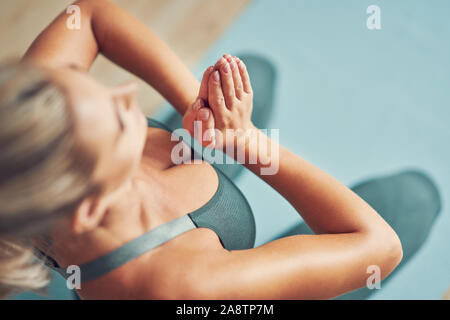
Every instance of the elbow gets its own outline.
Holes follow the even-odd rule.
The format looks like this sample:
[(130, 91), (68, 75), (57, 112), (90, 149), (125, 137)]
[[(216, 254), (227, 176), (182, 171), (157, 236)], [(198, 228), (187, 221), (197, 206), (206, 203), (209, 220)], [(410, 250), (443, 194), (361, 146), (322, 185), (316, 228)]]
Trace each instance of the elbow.
[(380, 267), (381, 275), (382, 280), (388, 276), (388, 275), (392, 273), (402, 260), (403, 256), (403, 250), (401, 242), (398, 236), (392, 228), (388, 227), (388, 229), (378, 233), (372, 237), (372, 250), (375, 254), (375, 260), (379, 263), (375, 263)]
[(385, 255), (385, 259), (387, 260), (387, 269), (391, 271), (388, 272), (390, 273), (401, 263), (403, 256), (403, 250), (401, 242), (397, 234), (392, 230), (390, 237), (388, 241), (387, 248)]

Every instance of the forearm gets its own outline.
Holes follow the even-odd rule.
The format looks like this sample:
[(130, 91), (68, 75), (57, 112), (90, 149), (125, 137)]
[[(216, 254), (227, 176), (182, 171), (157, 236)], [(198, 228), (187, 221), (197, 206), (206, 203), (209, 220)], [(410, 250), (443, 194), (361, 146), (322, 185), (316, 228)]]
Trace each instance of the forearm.
[(103, 4), (94, 11), (92, 25), (98, 40), (100, 52), (112, 61), (141, 78), (153, 87), (171, 103), (182, 115), (188, 106), (193, 103), (198, 93), (200, 83), (183, 63), (169, 47), (140, 21), (121, 8), (108, 1), (103, 0), (98, 2)]
[(199, 82), (169, 47), (152, 32), (140, 21), (113, 3), (107, 0), (81, 0), (74, 3), (80, 8), (80, 30), (71, 30), (65, 25), (69, 15), (64, 11), (37, 37), (24, 56), (24, 60), (52, 67), (74, 67), (84, 71), (88, 71), (99, 52), (120, 66), (136, 75), (153, 87), (171, 103), (182, 115), (187, 107), (195, 100), (200, 86)]
[[(336, 233), (367, 232), (375, 230), (391, 230), (387, 224), (369, 205), (351, 190), (326, 173), (272, 140), (256, 128), (256, 134), (252, 135), (253, 138), (246, 143), (244, 148), (247, 159), (257, 159), (256, 163), (252, 164), (247, 161), (246, 167), (259, 176), (290, 202), (301, 215), (315, 233)], [(278, 171), (274, 174), (261, 174), (261, 169), (278, 166)], [(267, 145), (267, 153), (261, 149), (260, 145)]]

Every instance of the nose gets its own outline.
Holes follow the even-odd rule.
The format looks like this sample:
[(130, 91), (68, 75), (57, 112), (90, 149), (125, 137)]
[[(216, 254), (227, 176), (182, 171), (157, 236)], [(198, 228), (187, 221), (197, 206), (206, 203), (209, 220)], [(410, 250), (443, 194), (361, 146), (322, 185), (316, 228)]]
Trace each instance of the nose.
[(137, 93), (138, 87), (136, 82), (134, 81), (127, 81), (114, 87), (113, 90), (115, 95), (127, 95), (129, 94), (134, 95)]
[(136, 103), (137, 97), (137, 92), (138, 88), (137, 83), (133, 81), (129, 81), (129, 82), (124, 83), (117, 86), (113, 88), (113, 97), (119, 100), (122, 100), (124, 105), (127, 110), (130, 110), (132, 106)]

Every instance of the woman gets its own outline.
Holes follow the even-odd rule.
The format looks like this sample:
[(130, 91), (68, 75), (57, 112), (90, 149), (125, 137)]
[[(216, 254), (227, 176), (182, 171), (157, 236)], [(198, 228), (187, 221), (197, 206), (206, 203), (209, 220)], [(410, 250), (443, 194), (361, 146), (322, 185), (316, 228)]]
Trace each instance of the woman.
[[(30, 289), (38, 290), (47, 284), (46, 271), (38, 264), (32, 263), (32, 246), (64, 274), (65, 268), (71, 265), (81, 266), (82, 286), (76, 292), (85, 299), (270, 299), (331, 298), (366, 285), (368, 266), (377, 265), (384, 279), (402, 259), (402, 247), (396, 233), (365, 201), (326, 173), (269, 139), (251, 123), (252, 89), (245, 65), (237, 58), (226, 55), (205, 71), (201, 85), (169, 49), (141, 23), (110, 2), (81, 0), (75, 3), (81, 10), (81, 30), (71, 31), (66, 28), (66, 16), (62, 14), (46, 28), (31, 46), (21, 63), (6, 65), (0, 71), (0, 200), (2, 204), (0, 216), (0, 294)], [(207, 162), (174, 164), (171, 155), (178, 141), (172, 141), (170, 132), (151, 119), (147, 123), (136, 102), (136, 85), (128, 84), (113, 88), (104, 87), (86, 74), (98, 53), (139, 76), (161, 93), (183, 116), (183, 127), (193, 135), (194, 120), (200, 120), (204, 128), (216, 128), (215, 144), (234, 147), (257, 161), (245, 166), (274, 188), (292, 204), (316, 234), (288, 236), (254, 248), (254, 220), (248, 203), (232, 182)], [(261, 169), (280, 159), (277, 174), (261, 175)], [(226, 136), (226, 129), (247, 130), (250, 138)], [(272, 148), (267, 152), (261, 153), (257, 141)], [(206, 135), (203, 144), (211, 144)]]

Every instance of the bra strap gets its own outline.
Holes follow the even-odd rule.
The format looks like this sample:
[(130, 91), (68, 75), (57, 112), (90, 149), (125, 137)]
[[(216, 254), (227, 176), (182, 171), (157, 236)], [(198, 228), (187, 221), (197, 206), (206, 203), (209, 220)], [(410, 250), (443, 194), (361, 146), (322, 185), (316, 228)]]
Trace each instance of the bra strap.
[(151, 118), (147, 117), (147, 123), (148, 127), (155, 128), (157, 128), (162, 129), (167, 131), (172, 132), (172, 131), (168, 126), (161, 122)]
[[(86, 282), (104, 275), (158, 246), (174, 238), (183, 233), (196, 228), (196, 226), (188, 215), (184, 215), (159, 226), (132, 240), (120, 247), (92, 261), (80, 266), (81, 282)], [(65, 272), (66, 268), (55, 267), (51, 267), (56, 271), (66, 278), (71, 275)]]
[[(196, 226), (188, 215), (184, 215), (158, 227), (148, 232), (99, 258), (80, 266), (81, 282), (89, 281), (104, 275), (108, 273), (150, 250), (172, 239), (185, 232), (196, 228)], [(69, 275), (64, 268), (59, 267), (56, 262), (51, 260), (39, 250), (35, 251), (47, 263), (45, 264), (59, 273), (66, 279)], [(147, 117), (148, 127), (159, 128), (171, 132), (171, 130), (164, 124), (156, 120)]]

